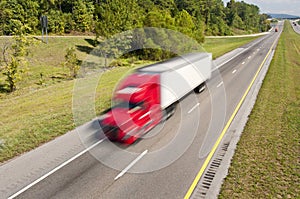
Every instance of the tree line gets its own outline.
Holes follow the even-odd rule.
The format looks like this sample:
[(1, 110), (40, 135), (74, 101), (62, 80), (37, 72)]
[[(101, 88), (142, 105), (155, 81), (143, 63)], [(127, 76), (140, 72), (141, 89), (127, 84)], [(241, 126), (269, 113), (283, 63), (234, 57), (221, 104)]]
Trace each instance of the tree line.
[(222, 0), (25, 0), (1, 0), (0, 5), (0, 35), (12, 35), (17, 34), (21, 29), (23, 33), (32, 34), (41, 34), (41, 28), (40, 18), (44, 15), (48, 17), (48, 31), (55, 34), (69, 33), (74, 31), (79, 33), (88, 32), (96, 33), (97, 36), (108, 37), (120, 32), (146, 26), (151, 27), (161, 27), (179, 31), (194, 38), (200, 42), (204, 40), (204, 35), (232, 35), (237, 30), (242, 30), (248, 33), (266, 31), (269, 27), (266, 14), (260, 14), (259, 7), (243, 2), (239, 2), (232, 0), (225, 6)]
[[(24, 35), (41, 34), (41, 20), (43, 16), (47, 16), (48, 22), (48, 32), (55, 34), (60, 34), (76, 32), (80, 34), (85, 33), (95, 33), (95, 44), (99, 44), (92, 52), (105, 57), (105, 68), (107, 58), (111, 60), (120, 57), (135, 57), (140, 59), (159, 60), (170, 58), (179, 52), (191, 52), (195, 48), (195, 43), (204, 41), (204, 35), (230, 35), (241, 30), (249, 33), (265, 31), (270, 28), (266, 14), (260, 14), (258, 6), (232, 0), (225, 6), (222, 0), (25, 0), (0, 0), (0, 35), (15, 35), (12, 43), (6, 42), (2, 47), (0, 58), (0, 71), (6, 78), (8, 92), (14, 92), (17, 82), (21, 80), (22, 74), (27, 68), (26, 58), (30, 44), (30, 38)], [(70, 78), (76, 78), (79, 68), (78, 60), (75, 52), (75, 48), (67, 49), (64, 65), (70, 69)], [(107, 39), (99, 43), (98, 37)], [(153, 29), (144, 27), (157, 27)], [(126, 30), (138, 30), (131, 32)], [(43, 78), (41, 73), (41, 85)], [(114, 38), (117, 33), (121, 34)]]

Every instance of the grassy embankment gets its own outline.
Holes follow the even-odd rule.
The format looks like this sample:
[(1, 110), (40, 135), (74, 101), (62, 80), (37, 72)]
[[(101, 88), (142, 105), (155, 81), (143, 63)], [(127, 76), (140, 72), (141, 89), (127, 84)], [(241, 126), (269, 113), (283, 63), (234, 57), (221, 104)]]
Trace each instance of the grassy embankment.
[(214, 59), (226, 53), (243, 45), (244, 44), (249, 42), (257, 38), (258, 37), (250, 38), (252, 37), (238, 38), (232, 38), (228, 37), (230, 38), (212, 38), (206, 39), (204, 45), (203, 43), (203, 48), (208, 52), (212, 52), (213, 54), (213, 59)]
[(219, 198), (300, 198), (300, 165), (299, 161), (300, 147), (300, 48), (298, 44), (300, 43), (300, 36), (294, 32), (289, 23), (285, 22), (284, 30), (279, 41), (278, 46), (266, 77), (264, 81), (253, 110), (239, 142), (229, 170), (229, 174), (226, 178), (221, 191)]
[[(86, 55), (92, 48), (90, 38), (67, 38), (49, 38), (48, 45), (38, 41), (31, 49), (32, 54), (29, 58), (29, 69), (22, 82), (18, 83), (18, 90), (12, 94), (0, 93), (0, 105), (1, 109), (0, 116), (1, 119), (0, 124), (0, 162), (2, 162), (36, 147), (43, 143), (67, 132), (75, 127), (72, 112), (72, 96), (74, 80), (66, 80), (65, 78), (68, 71), (61, 66), (61, 62), (63, 62), (66, 48), (72, 46), (76, 46), (78, 55), (81, 60), (85, 59)], [(127, 67), (119, 67), (103, 73), (97, 89), (96, 104), (96, 110), (97, 114), (109, 107), (112, 90), (120, 78), (127, 72), (138, 64), (146, 64), (140, 61), (133, 64), (127, 64)], [(205, 50), (213, 53), (215, 58), (254, 39), (252, 38), (207, 39), (204, 45)], [(0, 84), (4, 83), (3, 77), (0, 73)], [(0, 37), (0, 45), (7, 40)], [(40, 77), (42, 72), (43, 78)]]

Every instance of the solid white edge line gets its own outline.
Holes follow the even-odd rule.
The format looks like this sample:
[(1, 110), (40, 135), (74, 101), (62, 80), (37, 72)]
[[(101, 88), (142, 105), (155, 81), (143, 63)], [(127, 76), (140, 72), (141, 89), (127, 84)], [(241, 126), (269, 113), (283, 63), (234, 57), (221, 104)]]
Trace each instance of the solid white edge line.
[(237, 70), (236, 69), (232, 71), (232, 74), (234, 74)]
[(23, 188), (14, 194), (9, 197), (8, 199), (12, 199), (16, 197), (30, 188), (41, 181), (57, 171), (68, 164), (82, 155), (96, 146), (104, 141), (106, 139), (102, 139), (79, 153), (68, 160), (64, 162), (49, 172), (45, 174), (33, 182)]
[(223, 83), (223, 81), (221, 82), (217, 85), (217, 88), (221, 86)]
[(118, 174), (114, 179), (115, 180), (119, 179), (121, 177), (135, 164), (145, 155), (148, 153), (148, 150), (146, 150), (142, 153), (134, 160), (124, 169), (121, 171), (122, 172)]
[(188, 112), (189, 115), (195, 108), (196, 108), (201, 104), (199, 103), (198, 103), (192, 107)]

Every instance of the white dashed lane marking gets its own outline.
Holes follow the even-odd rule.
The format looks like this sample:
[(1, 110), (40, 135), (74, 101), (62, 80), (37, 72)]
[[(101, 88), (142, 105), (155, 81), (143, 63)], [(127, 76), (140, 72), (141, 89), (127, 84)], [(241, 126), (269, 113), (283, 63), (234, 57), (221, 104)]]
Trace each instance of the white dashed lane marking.
[(148, 150), (146, 150), (142, 153), (134, 160), (124, 169), (121, 171), (122, 172), (118, 174), (114, 179), (115, 180), (119, 179), (121, 177), (133, 166), (145, 155), (148, 153)]
[(196, 105), (191, 108), (188, 112), (188, 114), (189, 114), (201, 104), (199, 103), (196, 104)]
[(221, 86), (222, 84), (223, 86), (223, 82), (220, 82), (217, 86), (217, 88)]

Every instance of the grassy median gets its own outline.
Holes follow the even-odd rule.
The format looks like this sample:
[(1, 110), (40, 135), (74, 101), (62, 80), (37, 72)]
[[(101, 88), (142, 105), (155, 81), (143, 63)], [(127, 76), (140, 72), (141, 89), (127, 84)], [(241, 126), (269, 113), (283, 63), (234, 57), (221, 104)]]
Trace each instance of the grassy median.
[(300, 194), (300, 128), (300, 49), (299, 45), (300, 41), (300, 36), (295, 33), (289, 23), (285, 22), (284, 30), (279, 41), (274, 57), (260, 91), (255, 105), (239, 142), (227, 176), (220, 192), (219, 198), (299, 198)]
[[(69, 47), (76, 46), (78, 56), (82, 61), (92, 49), (92, 38), (72, 37), (61, 37), (57, 38), (49, 38), (48, 45), (37, 40), (31, 49), (31, 55), (28, 57), (29, 61), (29, 69), (24, 78), (18, 85), (18, 90), (10, 94), (4, 92), (0, 92), (0, 105), (1, 109), (0, 116), (0, 162), (2, 162), (32, 149), (46, 142), (75, 128), (72, 112), (72, 97), (74, 84), (74, 80), (69, 80), (65, 78), (68, 71), (60, 65), (64, 60), (65, 50)], [(139, 64), (145, 64), (148, 62), (138, 61), (134, 64), (126, 64), (126, 67), (118, 67), (110, 70), (103, 73), (97, 89), (96, 99), (96, 112), (97, 114), (109, 107), (113, 88), (119, 79), (127, 72)], [(226, 39), (207, 39), (204, 45), (206, 50), (213, 53), (214, 57), (218, 56), (235, 48), (249, 42), (256, 38), (252, 38)], [(4, 84), (4, 78), (0, 73), (0, 85)], [(6, 38), (0, 38), (0, 44), (9, 40)], [(218, 46), (217, 51), (215, 46)]]

